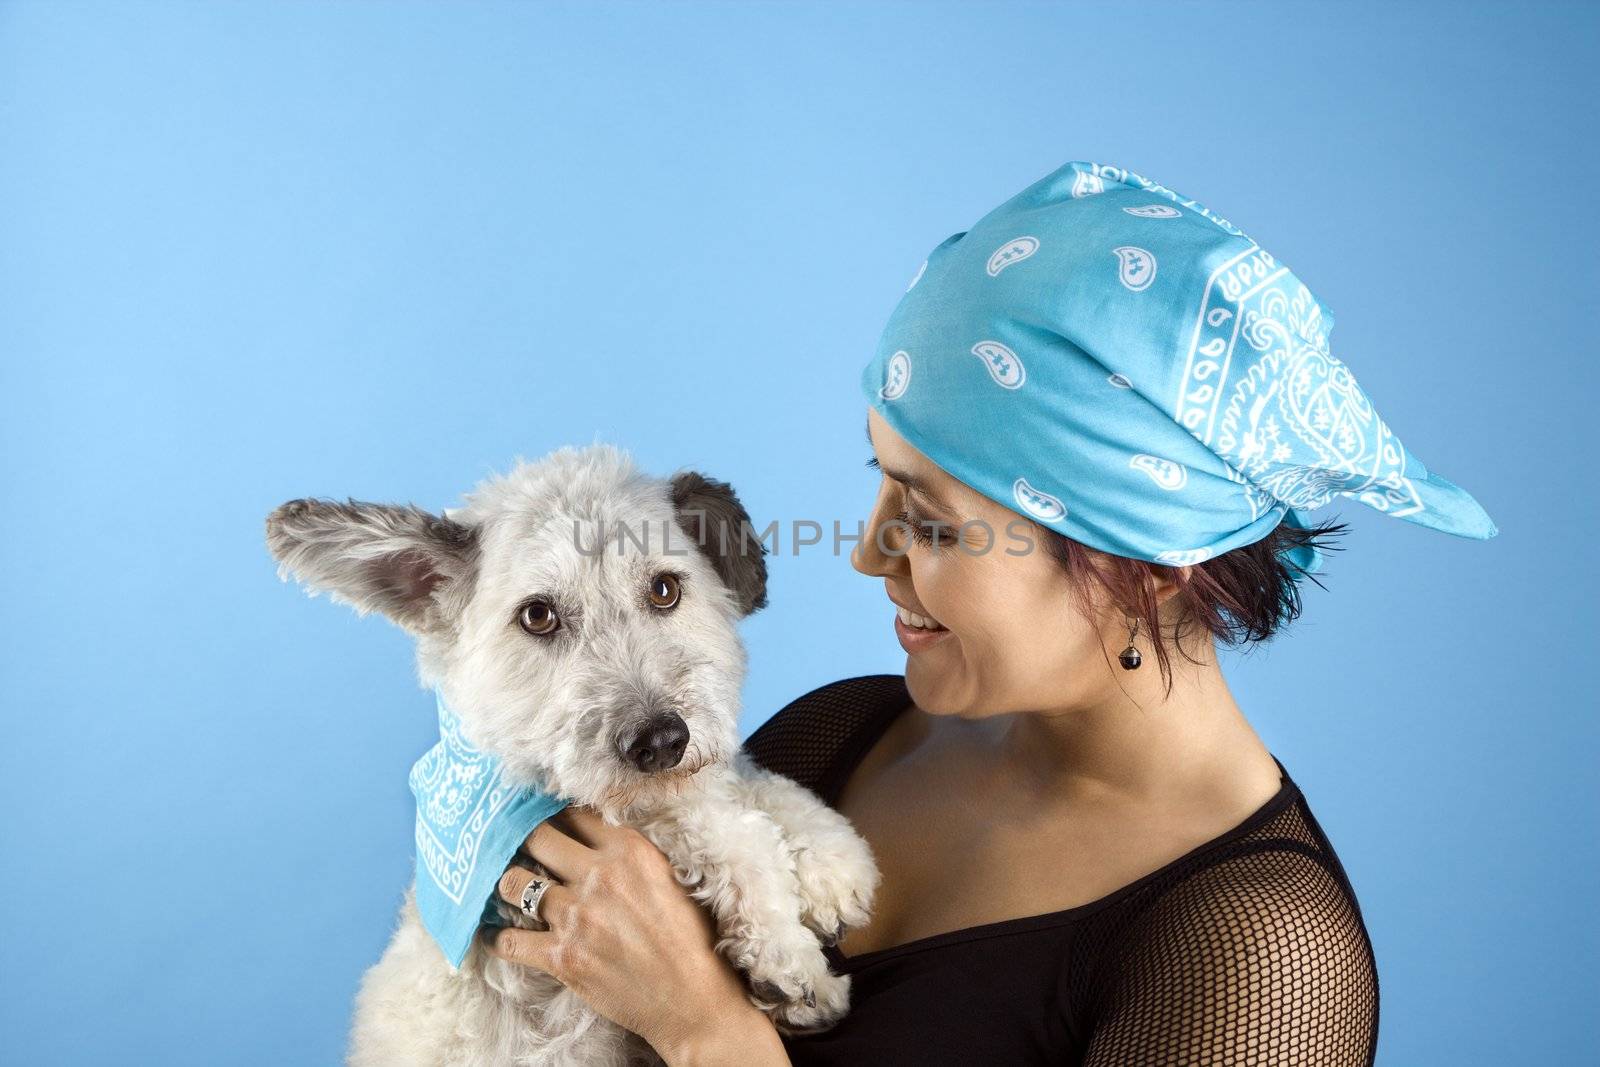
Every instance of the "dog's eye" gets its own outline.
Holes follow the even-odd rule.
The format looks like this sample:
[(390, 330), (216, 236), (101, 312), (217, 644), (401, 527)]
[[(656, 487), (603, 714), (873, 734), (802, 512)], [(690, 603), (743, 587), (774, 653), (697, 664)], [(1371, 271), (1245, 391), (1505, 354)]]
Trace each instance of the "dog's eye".
[(671, 609), (678, 603), (680, 595), (680, 586), (678, 578), (674, 575), (669, 573), (663, 573), (658, 575), (653, 579), (650, 590), (650, 601), (656, 607), (662, 609)]
[(537, 636), (547, 636), (557, 630), (560, 625), (559, 617), (551, 605), (545, 601), (535, 600), (526, 604), (521, 608), (518, 621), (522, 628), (530, 634)]

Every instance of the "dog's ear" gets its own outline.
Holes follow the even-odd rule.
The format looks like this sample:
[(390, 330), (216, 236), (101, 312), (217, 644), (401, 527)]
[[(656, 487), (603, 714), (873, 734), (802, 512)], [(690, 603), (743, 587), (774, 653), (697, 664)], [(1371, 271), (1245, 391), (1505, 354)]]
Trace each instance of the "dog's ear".
[(734, 594), (744, 615), (749, 615), (765, 606), (767, 575), (764, 544), (752, 529), (749, 515), (729, 485), (690, 471), (677, 474), (671, 479), (672, 497), (678, 524), (709, 560), (724, 583)]
[(437, 623), (435, 591), (444, 583), (461, 582), (471, 576), (478, 552), (475, 529), (410, 505), (385, 505), (355, 501), (300, 499), (285, 503), (273, 511), (266, 521), (266, 538), (270, 552), (279, 563), (278, 573), (285, 581), (291, 573), (312, 592), (327, 592), (332, 600), (350, 604), (362, 616), (376, 610), (416, 635)]

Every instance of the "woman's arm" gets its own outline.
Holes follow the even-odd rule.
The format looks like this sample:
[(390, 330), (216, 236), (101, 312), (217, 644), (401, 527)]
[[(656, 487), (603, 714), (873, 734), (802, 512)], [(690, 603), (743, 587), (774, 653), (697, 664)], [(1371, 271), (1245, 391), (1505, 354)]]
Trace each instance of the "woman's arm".
[[(679, 885), (665, 856), (643, 835), (629, 828), (609, 826), (588, 810), (567, 809), (533, 831), (524, 850), (560, 880), (546, 891), (538, 911), (548, 931), (485, 927), (482, 938), (492, 955), (550, 973), (602, 1015), (644, 1038), (673, 1067), (786, 1065), (789, 1061), (773, 1024), (748, 1000), (741, 977), (715, 951), (712, 919)], [(500, 881), (499, 896), (516, 906), (532, 875), (520, 867), (510, 867)]]

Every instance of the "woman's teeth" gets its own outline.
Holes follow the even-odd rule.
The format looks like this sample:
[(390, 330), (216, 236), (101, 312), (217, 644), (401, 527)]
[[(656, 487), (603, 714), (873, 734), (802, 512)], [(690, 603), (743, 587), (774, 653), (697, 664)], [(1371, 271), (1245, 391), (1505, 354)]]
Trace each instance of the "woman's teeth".
[(910, 627), (928, 630), (941, 630), (945, 628), (937, 620), (911, 612), (903, 607), (897, 607), (898, 616), (902, 623)]

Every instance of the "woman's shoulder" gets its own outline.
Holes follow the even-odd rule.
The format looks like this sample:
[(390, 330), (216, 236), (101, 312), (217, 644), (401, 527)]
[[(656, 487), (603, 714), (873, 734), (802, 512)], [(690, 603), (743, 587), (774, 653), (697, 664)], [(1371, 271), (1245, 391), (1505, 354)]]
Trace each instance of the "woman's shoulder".
[(1242, 823), (1129, 887), (1125, 894), (1128, 914), (1142, 914), (1146, 924), (1165, 919), (1173, 925), (1234, 926), (1241, 930), (1288, 921), (1291, 914), (1314, 915), (1350, 928), (1363, 925), (1352, 885), (1332, 845), (1296, 783), (1283, 771), (1280, 791)]
[(743, 750), (756, 765), (799, 782), (830, 801), (852, 765), (877, 736), (878, 729), (911, 703), (903, 675), (879, 674), (843, 679), (818, 687), (790, 702), (754, 731), (743, 743)]
[[(1286, 1062), (1302, 1057), (1304, 1062), (1370, 1064), (1376, 1040), (1379, 987), (1372, 948), (1355, 895), (1340, 861), (1299, 790), (1285, 774), (1285, 791), (1255, 820), (1203, 847), (1144, 882), (1094, 921), (1089, 940), (1098, 944), (1092, 981), (1096, 1039), (1102, 1053), (1126, 1047), (1152, 1048), (1177, 1047), (1199, 1035), (1244, 1035)], [(1189, 1006), (1211, 1005), (1191, 1017)]]

